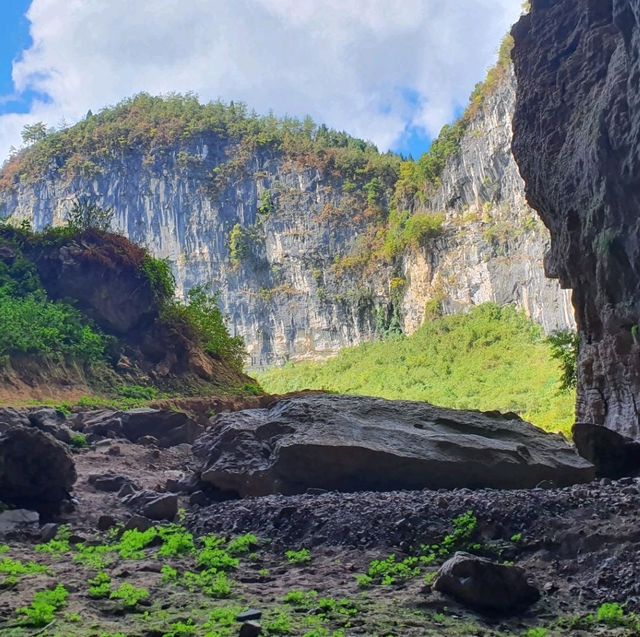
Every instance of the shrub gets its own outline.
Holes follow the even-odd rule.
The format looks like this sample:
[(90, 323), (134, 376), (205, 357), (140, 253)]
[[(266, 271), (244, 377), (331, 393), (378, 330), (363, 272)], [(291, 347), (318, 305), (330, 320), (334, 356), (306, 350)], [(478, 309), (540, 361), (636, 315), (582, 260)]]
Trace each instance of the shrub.
[(106, 232), (110, 230), (112, 223), (114, 214), (111, 208), (104, 209), (85, 198), (77, 198), (73, 203), (72, 207), (67, 216), (67, 225), (75, 231), (82, 231), (90, 229)]
[(148, 254), (145, 254), (142, 261), (142, 269), (144, 273), (151, 285), (154, 295), (159, 302), (163, 302), (172, 299), (175, 294), (175, 280), (168, 260), (155, 258)]
[(569, 330), (553, 332), (547, 339), (551, 349), (551, 354), (553, 358), (559, 362), (562, 374), (560, 381), (560, 386), (562, 390), (571, 390), (576, 388), (577, 384), (577, 360), (580, 342), (579, 335), (575, 332)]
[(239, 224), (235, 224), (232, 229), (229, 235), (229, 257), (231, 262), (235, 267), (239, 266), (243, 259), (247, 257), (250, 254), (248, 238), (244, 228)]
[(187, 303), (174, 303), (166, 306), (163, 311), (163, 318), (169, 322), (181, 324), (192, 332), (193, 336), (198, 340), (206, 352), (223, 360), (236, 369), (241, 370), (244, 364), (246, 353), (242, 338), (231, 336), (225, 324), (223, 315), (217, 304), (219, 296), (208, 294), (203, 286), (197, 286), (188, 291)]

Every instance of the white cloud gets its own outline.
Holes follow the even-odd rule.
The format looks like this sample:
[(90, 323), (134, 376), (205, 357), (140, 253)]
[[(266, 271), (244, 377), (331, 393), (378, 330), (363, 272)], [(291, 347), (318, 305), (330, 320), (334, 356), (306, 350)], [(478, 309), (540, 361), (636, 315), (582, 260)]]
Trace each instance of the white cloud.
[(63, 118), (69, 122), (140, 91), (155, 93), (196, 91), (202, 99), (242, 100), (257, 111), (302, 116), (309, 113), (317, 121), (374, 141), (384, 150), (398, 143), (406, 126), (420, 126), (433, 136), (466, 100), (472, 88), (495, 58), (499, 42), (519, 13), (521, 0), (325, 0), (67, 0), (33, 0), (28, 12), (33, 43), (13, 65), (15, 92), (35, 91), (50, 98), (34, 103), (29, 114), (0, 114), (0, 159), (6, 156), (10, 145), (18, 143), (23, 124), (41, 119), (54, 126)]

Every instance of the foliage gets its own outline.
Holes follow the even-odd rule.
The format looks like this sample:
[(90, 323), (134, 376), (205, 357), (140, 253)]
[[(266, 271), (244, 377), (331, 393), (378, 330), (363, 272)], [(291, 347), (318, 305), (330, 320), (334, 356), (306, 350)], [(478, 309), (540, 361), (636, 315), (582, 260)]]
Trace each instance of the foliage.
[(625, 613), (623, 607), (617, 603), (607, 602), (609, 603), (604, 603), (597, 609), (596, 616), (596, 621), (611, 627), (621, 626), (625, 624)]
[(70, 211), (67, 216), (67, 226), (77, 232), (93, 229), (102, 232), (108, 232), (112, 224), (114, 214), (111, 208), (102, 208), (95, 203), (85, 198), (77, 198), (73, 203)]
[(173, 524), (159, 529), (159, 536), (163, 542), (157, 554), (163, 557), (171, 557), (186, 554), (193, 553), (195, 550), (193, 535), (178, 525)]
[(559, 362), (562, 373), (560, 381), (560, 388), (565, 391), (575, 389), (577, 385), (577, 362), (580, 340), (578, 333), (568, 330), (563, 331), (556, 331), (550, 335), (547, 339), (551, 349), (551, 354), (553, 358)]
[(287, 560), (290, 564), (299, 565), (310, 563), (312, 558), (311, 553), (309, 549), (304, 548), (299, 550), (288, 550), (284, 553)]
[(259, 544), (258, 538), (253, 534), (246, 534), (237, 537), (230, 541), (227, 547), (227, 550), (230, 554), (235, 556), (242, 555), (249, 553), (257, 548)]
[(70, 442), (70, 446), (76, 449), (81, 449), (89, 447), (87, 440), (86, 435), (80, 433), (76, 433), (71, 436)]
[(391, 260), (402, 253), (408, 248), (415, 249), (419, 248), (426, 239), (437, 237), (442, 233), (444, 218), (443, 214), (423, 213), (411, 214), (407, 212), (401, 213), (392, 212), (389, 217), (386, 233), (382, 250), (382, 254), (386, 260)]
[(275, 206), (274, 202), (273, 195), (270, 190), (265, 190), (260, 194), (257, 210), (260, 215), (267, 216), (271, 214), (275, 211)]
[(283, 393), (305, 389), (321, 389), (344, 394), (378, 396), (383, 398), (425, 401), (448, 408), (513, 411), (546, 430), (569, 432), (574, 420), (574, 396), (572, 392), (558, 392), (557, 384), (561, 374), (539, 327), (513, 308), (486, 304), (472, 309), (468, 314), (438, 318), (424, 325), (414, 334), (343, 350), (335, 358), (323, 363), (303, 363), (272, 370), (258, 375), (261, 385), (270, 393)]
[(93, 599), (105, 599), (110, 597), (111, 593), (111, 578), (106, 572), (99, 572), (95, 577), (89, 580), (90, 588), (89, 586), (88, 593), (89, 597)]
[(55, 589), (37, 592), (34, 596), (30, 606), (18, 609), (18, 614), (24, 616), (23, 620), (25, 625), (36, 627), (46, 626), (53, 621), (56, 611), (64, 606), (69, 594), (65, 587), (59, 584)]
[(142, 270), (150, 283), (156, 300), (161, 303), (169, 300), (173, 298), (175, 293), (176, 282), (169, 263), (166, 259), (157, 259), (146, 253), (142, 262)]
[(166, 305), (163, 311), (164, 320), (176, 324), (182, 325), (185, 329), (190, 330), (192, 334), (200, 343), (206, 352), (223, 360), (235, 369), (242, 370), (246, 354), (242, 338), (237, 336), (231, 336), (225, 324), (223, 315), (217, 304), (219, 296), (208, 294), (203, 286), (195, 286), (188, 291), (186, 304), (177, 302)]
[(41, 121), (30, 124), (24, 126), (21, 132), (22, 141), (26, 144), (32, 144), (42, 140), (47, 136), (48, 132), (47, 125)]
[(239, 266), (244, 259), (250, 254), (249, 244), (249, 240), (246, 232), (240, 224), (236, 223), (231, 230), (229, 236), (229, 255), (230, 261), (235, 267)]
[(149, 591), (144, 588), (136, 587), (128, 583), (122, 583), (116, 590), (111, 593), (110, 598), (120, 600), (124, 608), (129, 609), (135, 608), (141, 601), (146, 600), (149, 596)]
[(42, 553), (55, 554), (61, 554), (69, 552), (71, 550), (70, 541), (71, 533), (70, 529), (67, 525), (63, 525), (58, 530), (55, 537), (46, 543), (40, 544), (35, 547), (35, 550)]

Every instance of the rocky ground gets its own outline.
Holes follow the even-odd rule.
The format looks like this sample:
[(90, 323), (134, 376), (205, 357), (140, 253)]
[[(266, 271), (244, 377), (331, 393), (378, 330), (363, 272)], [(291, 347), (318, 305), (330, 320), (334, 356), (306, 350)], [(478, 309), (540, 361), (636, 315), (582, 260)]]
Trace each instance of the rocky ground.
[[(372, 637), (428, 636), (539, 637), (558, 635), (639, 635), (640, 574), (640, 481), (634, 478), (603, 479), (569, 487), (519, 490), (467, 489), (340, 493), (312, 489), (310, 493), (213, 501), (220, 493), (201, 489), (191, 478), (198, 466), (189, 442), (162, 447), (173, 427), (158, 438), (143, 435), (124, 417), (128, 437), (87, 431), (87, 445), (70, 446), (77, 476), (72, 499), (59, 514), (42, 515), (40, 521), (5, 530), (0, 543), (0, 636), (25, 637), (30, 635), (108, 637), (171, 637), (182, 635), (217, 637), (258, 634), (254, 621), (236, 621), (246, 610), (258, 611), (261, 634), (315, 637), (361, 635)], [(540, 599), (528, 608), (506, 613), (480, 613), (437, 590), (440, 565), (460, 549), (490, 558), (493, 564), (518, 565), (540, 593)], [(62, 602), (45, 598), (59, 585), (65, 588)], [(173, 518), (176, 509), (182, 509), (173, 523), (143, 516)], [(188, 438), (196, 433), (181, 424), (179, 430)], [(94, 413), (84, 421), (96, 422)]]

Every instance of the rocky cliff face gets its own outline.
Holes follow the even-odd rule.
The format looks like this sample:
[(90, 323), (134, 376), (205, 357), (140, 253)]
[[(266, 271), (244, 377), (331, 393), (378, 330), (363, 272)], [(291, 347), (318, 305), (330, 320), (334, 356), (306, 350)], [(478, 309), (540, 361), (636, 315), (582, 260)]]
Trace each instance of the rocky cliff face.
[(54, 162), (37, 180), (19, 181), (0, 191), (0, 216), (31, 220), (36, 228), (62, 223), (75, 195), (89, 195), (98, 205), (115, 209), (117, 229), (172, 263), (181, 293), (202, 282), (217, 290), (233, 331), (243, 336), (251, 356), (251, 367), (258, 368), (293, 360), (324, 358), (345, 347), (374, 339), (387, 330), (400, 328), (411, 334), (435, 308), (453, 314), (481, 302), (516, 303), (549, 331), (572, 326), (572, 311), (568, 298), (555, 282), (546, 279), (541, 265), (548, 241), (547, 231), (524, 200), (523, 186), (511, 153), (511, 117), (515, 93), (514, 76), (510, 73), (469, 124), (458, 154), (450, 159), (435, 193), (416, 209), (445, 213), (441, 235), (404, 251), (389, 263), (364, 263), (359, 256), (376, 222), (352, 193), (347, 179), (308, 161), (303, 164), (265, 147), (250, 152), (213, 133), (203, 133), (164, 149), (136, 147), (107, 160), (94, 158), (90, 175), (62, 178)]
[(637, 0), (565, 0), (561, 2), (533, 0), (531, 12), (514, 29), (515, 42), (514, 59), (518, 85), (513, 149), (525, 180), (528, 200), (538, 212), (551, 232), (551, 248), (546, 262), (547, 274), (558, 278), (562, 286), (572, 290), (581, 342), (579, 362), (578, 421), (600, 424), (637, 439), (640, 435), (640, 344), (638, 338), (640, 311), (638, 216), (640, 200), (640, 4)]

